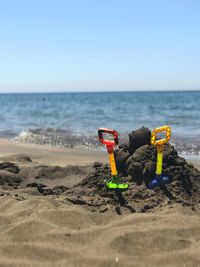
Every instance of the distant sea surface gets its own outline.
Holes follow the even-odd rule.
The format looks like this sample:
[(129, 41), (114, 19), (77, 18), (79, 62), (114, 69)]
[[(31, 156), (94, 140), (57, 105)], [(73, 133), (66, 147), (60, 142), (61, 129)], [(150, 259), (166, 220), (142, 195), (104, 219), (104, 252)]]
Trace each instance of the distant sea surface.
[(50, 93), (28, 94), (0, 94), (0, 137), (11, 139), (17, 142), (21, 142), (69, 147), (75, 147), (87, 149), (99, 149), (99, 143), (97, 137), (97, 128), (104, 127), (116, 129), (120, 134), (121, 141), (128, 140), (128, 133), (143, 126), (148, 127), (151, 129), (167, 124), (171, 126), (172, 130), (172, 141), (176, 146), (179, 152), (183, 153), (196, 155), (200, 154), (200, 91), (186, 91), (182, 92), (130, 92), (84, 93)]

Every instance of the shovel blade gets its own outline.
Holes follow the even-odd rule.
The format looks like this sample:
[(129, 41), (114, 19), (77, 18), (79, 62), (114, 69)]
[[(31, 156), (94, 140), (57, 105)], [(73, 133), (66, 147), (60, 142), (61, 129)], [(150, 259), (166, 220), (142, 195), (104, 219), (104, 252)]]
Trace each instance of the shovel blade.
[(170, 181), (169, 177), (161, 175), (157, 175), (148, 185), (149, 190), (150, 189), (154, 189), (156, 187), (164, 185), (169, 183)]
[(128, 184), (121, 184), (110, 182), (106, 182), (106, 187), (110, 189), (119, 189), (123, 190), (128, 188)]

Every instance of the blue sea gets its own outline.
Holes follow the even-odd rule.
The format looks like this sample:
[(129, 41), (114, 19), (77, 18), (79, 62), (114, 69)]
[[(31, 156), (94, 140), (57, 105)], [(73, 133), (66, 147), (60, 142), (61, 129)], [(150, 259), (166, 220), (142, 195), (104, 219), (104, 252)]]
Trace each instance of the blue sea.
[(97, 137), (97, 128), (102, 127), (113, 128), (119, 132), (121, 141), (128, 140), (128, 133), (143, 126), (148, 127), (151, 129), (167, 124), (171, 126), (172, 130), (172, 141), (181, 153), (190, 153), (196, 155), (200, 154), (200, 91), (178, 91), (176, 92), (116, 92), (94, 93), (51, 93), (17, 94), (0, 94), (0, 137), (7, 138), (17, 142), (21, 142), (68, 147), (76, 147), (86, 149), (98, 149), (99, 145)]

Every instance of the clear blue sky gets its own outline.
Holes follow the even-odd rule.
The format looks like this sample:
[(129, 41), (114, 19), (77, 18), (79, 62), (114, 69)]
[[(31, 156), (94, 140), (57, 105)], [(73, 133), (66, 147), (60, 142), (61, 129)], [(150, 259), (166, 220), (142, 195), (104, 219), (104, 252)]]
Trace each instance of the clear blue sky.
[(80, 91), (111, 90), (145, 90), (200, 89), (200, 0), (195, 0), (105, 0), (22, 0), (1, 0), (0, 6), (0, 92), (11, 91), (71, 91), (76, 90)]

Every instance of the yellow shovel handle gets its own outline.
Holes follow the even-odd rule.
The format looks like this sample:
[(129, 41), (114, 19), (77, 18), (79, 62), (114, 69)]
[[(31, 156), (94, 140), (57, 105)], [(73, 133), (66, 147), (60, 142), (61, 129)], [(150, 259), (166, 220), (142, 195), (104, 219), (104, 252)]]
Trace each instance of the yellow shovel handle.
[(162, 169), (163, 155), (163, 146), (158, 146), (157, 149), (157, 161), (156, 170), (156, 174), (161, 175), (162, 173)]
[(117, 171), (116, 166), (114, 154), (115, 153), (111, 152), (109, 154), (108, 152), (110, 164), (111, 170), (111, 172), (112, 176), (116, 176), (117, 175)]

